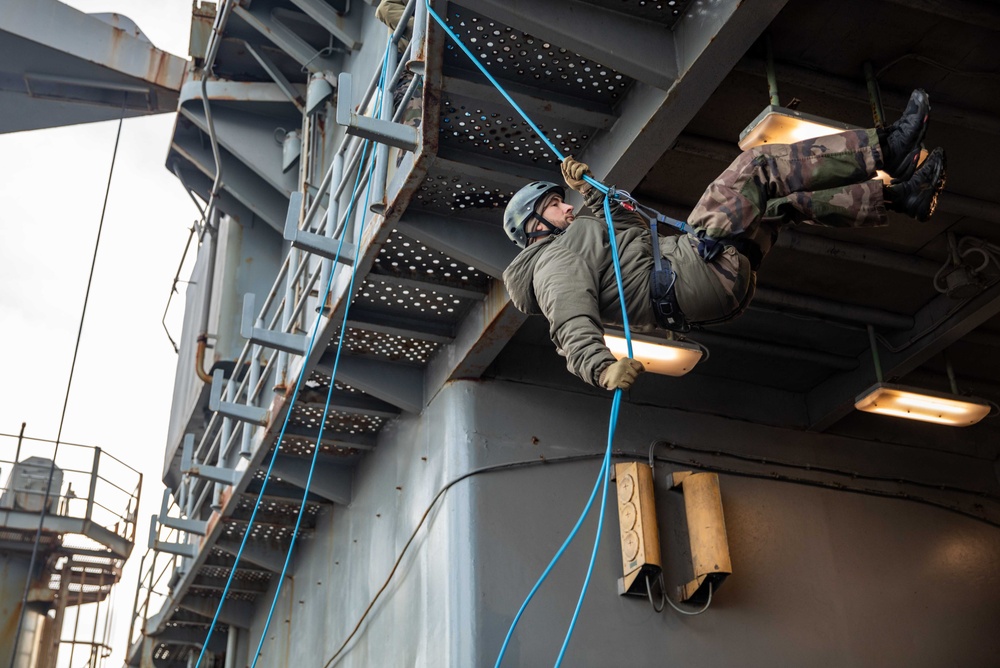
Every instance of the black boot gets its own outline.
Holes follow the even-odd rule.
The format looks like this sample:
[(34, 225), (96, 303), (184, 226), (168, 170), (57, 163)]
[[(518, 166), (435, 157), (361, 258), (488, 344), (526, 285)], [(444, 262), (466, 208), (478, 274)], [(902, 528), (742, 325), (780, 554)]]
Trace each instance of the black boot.
[(938, 197), (943, 189), (946, 181), (946, 160), (944, 150), (939, 147), (934, 149), (909, 180), (883, 187), (883, 196), (888, 210), (904, 213), (922, 222), (928, 220), (936, 208)]
[(878, 130), (880, 145), (882, 149), (884, 170), (896, 181), (907, 181), (913, 174), (916, 167), (929, 116), (930, 107), (928, 94), (922, 88), (913, 91), (902, 116), (894, 123), (883, 130)]

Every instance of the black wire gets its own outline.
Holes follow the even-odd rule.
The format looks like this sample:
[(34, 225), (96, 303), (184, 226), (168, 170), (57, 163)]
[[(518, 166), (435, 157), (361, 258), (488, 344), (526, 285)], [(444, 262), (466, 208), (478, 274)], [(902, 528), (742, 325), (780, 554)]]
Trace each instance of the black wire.
[(111, 182), (117, 154), (128, 94), (124, 94), (113, 152), (92, 260), (73, 355), (56, 438), (38, 525), (33, 546), (24, 590), (21, 602), (18, 623), (11, 652), (10, 668), (14, 668), (17, 657), (17, 650), (22, 630), (31, 583), (34, 576), (34, 570), (52, 484), (56, 462), (78, 355), (82, 333), (98, 252), (109, 195)]
[(716, 450), (711, 450), (676, 444), (666, 441), (653, 441), (651, 448), (658, 444), (671, 449), (687, 451), (739, 460), (759, 464), (776, 466), (843, 476), (853, 479), (904, 484), (942, 491), (965, 494), (1000, 501), (1000, 495), (988, 492), (963, 488), (941, 483), (931, 483), (905, 478), (864, 474), (829, 467), (789, 463), (758, 456), (744, 455)]
[(451, 480), (438, 491), (428, 505), (406, 543), (403, 547), (385, 581), (366, 608), (350, 633), (333, 655), (324, 663), (324, 668), (332, 666), (355, 635), (381, 595), (388, 586), (408, 549), (433, 508), (443, 495), (452, 487), (458, 483), (479, 474), (530, 467), (552, 463), (567, 463), (595, 459), (605, 457), (605, 452), (591, 454), (577, 455), (547, 459), (529, 460), (489, 466), (471, 470)]
[[(544, 458), (487, 466), (469, 471), (448, 482), (437, 492), (428, 505), (397, 558), (385, 581), (370, 602), (345, 640), (322, 668), (329, 668), (333, 665), (356, 634), (379, 598), (388, 586), (407, 551), (435, 505), (450, 488), (462, 481), (480, 474), (519, 469), (548, 464), (568, 463), (603, 458), (604, 452), (555, 458)], [(817, 487), (832, 490), (916, 502), (956, 513), (1000, 528), (1000, 522), (970, 513), (961, 508), (936, 501), (903, 493), (896, 493), (873, 489), (851, 488), (839, 483), (827, 482), (763, 473), (744, 472), (705, 464), (695, 461), (656, 456), (655, 461), (722, 474)], [(864, 476), (828, 469), (813, 468), (791, 464), (779, 464), (783, 466), (836, 474), (849, 477), (904, 482), (898, 479)], [(645, 461), (649, 459), (648, 453), (612, 451), (613, 458)], [(687, 449), (708, 454), (725, 454), (681, 446), (659, 441), (653, 441), (678, 449)], [(734, 457), (760, 463), (761, 459), (755, 459), (732, 455)], [(945, 489), (945, 487), (913, 482), (935, 489)]]

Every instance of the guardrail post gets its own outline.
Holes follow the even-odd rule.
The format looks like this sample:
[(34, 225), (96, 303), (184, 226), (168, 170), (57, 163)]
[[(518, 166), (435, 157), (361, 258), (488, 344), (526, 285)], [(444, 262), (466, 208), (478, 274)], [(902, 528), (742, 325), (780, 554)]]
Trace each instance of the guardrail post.
[(97, 482), (101, 450), (99, 447), (95, 447), (94, 452), (93, 465), (91, 473), (91, 478), (89, 486), (85, 517), (88, 521), (92, 519), (92, 515)]

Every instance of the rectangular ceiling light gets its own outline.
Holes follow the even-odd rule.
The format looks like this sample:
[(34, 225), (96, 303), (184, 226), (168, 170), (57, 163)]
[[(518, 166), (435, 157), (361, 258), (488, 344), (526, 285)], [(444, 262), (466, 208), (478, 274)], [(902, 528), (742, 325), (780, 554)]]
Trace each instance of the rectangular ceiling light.
[(980, 399), (884, 383), (877, 383), (856, 398), (855, 406), (858, 410), (892, 416), (924, 421), (951, 426), (968, 426), (978, 422), (990, 413), (992, 405)]
[[(632, 335), (633, 359), (640, 361), (648, 372), (673, 376), (682, 376), (689, 372), (702, 358), (705, 352), (699, 345), (686, 341), (659, 339), (651, 337), (639, 337)], [(605, 334), (604, 341), (617, 360), (627, 356), (627, 344), (624, 337), (616, 334)]]
[(738, 144), (742, 151), (763, 144), (788, 144), (809, 139), (838, 133), (849, 130), (858, 129), (857, 127), (779, 106), (769, 105), (741, 132)]
[[(741, 150), (746, 150), (762, 144), (787, 144), (861, 128), (852, 125), (774, 105), (769, 105), (741, 132), (738, 144)], [(884, 172), (879, 170), (876, 177), (888, 185), (892, 179)], [(922, 151), (920, 161), (926, 157), (926, 151)]]

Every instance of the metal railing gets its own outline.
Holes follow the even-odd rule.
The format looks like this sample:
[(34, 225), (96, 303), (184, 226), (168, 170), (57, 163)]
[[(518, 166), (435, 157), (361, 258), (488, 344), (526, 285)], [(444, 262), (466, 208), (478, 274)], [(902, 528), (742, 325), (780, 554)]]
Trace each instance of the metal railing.
[[(361, 208), (370, 172), (373, 180), (372, 201), (386, 202), (388, 175), (394, 164), (387, 146), (364, 153), (365, 139), (345, 133), (318, 187), (310, 185), (310, 176), (320, 172), (323, 151), (303, 150), (299, 182), (301, 200), (296, 229), (358, 246), (364, 242), (359, 233), (363, 219), (372, 213)], [(253, 326), (282, 334), (304, 334), (324, 325), (337, 309), (331, 306), (345, 301), (351, 276), (351, 268), (320, 255), (293, 247), (285, 258), (271, 288), (253, 318)], [(277, 391), (285, 387), (290, 377), (308, 363), (301, 353), (296, 364), (290, 359), (293, 354), (248, 341), (235, 361), (232, 374), (223, 384), (219, 402), (260, 409), (269, 405)], [(144, 555), (133, 610), (133, 619), (129, 634), (130, 648), (141, 642), (149, 621), (171, 596), (170, 586), (190, 567), (190, 558), (156, 549), (156, 544), (195, 545), (201, 538), (172, 528), (153, 527), (150, 548)], [(424, 58), (427, 15), (423, 0), (410, 0), (387, 50), (389, 76), (384, 86), (382, 111), (391, 113), (393, 122), (399, 122), (419, 83), (416, 75), (395, 107), (392, 93), (407, 63)], [(235, 469), (241, 458), (251, 459), (260, 443), (253, 443), (258, 424), (222, 415), (214, 411), (192, 453), (192, 464)], [(220, 510), (223, 483), (197, 478), (186, 474), (173, 504), (182, 518), (204, 518), (211, 510)], [(373, 111), (382, 64), (379, 60), (357, 109)], [(320, 145), (318, 124), (303, 116), (303, 148)], [(406, 30), (410, 15), (415, 16), (413, 35), (402, 54), (396, 46)], [(211, 220), (217, 204), (215, 194), (223, 179), (217, 178), (203, 220)], [(331, 286), (327, 303), (320, 304), (320, 296), (329, 280)], [(371, 172), (363, 167), (374, 159), (374, 168)], [(213, 153), (217, 152), (217, 140), (212, 132)], [(220, 16), (227, 15), (225, 2)], [(426, 150), (419, 141), (417, 151)], [(211, 40), (221, 36), (217, 30)], [(325, 215), (320, 215), (326, 200)]]
[[(24, 437), (22, 441), (0, 440), (0, 475), (3, 481), (0, 491), (0, 524), (10, 525), (14, 514), (40, 514), (44, 504), (46, 517), (85, 520), (103, 528), (130, 543), (134, 543), (138, 506), (142, 482), (142, 474), (99, 447), (61, 443), (56, 460), (51, 459), (56, 445), (42, 440)], [(47, 490), (50, 474), (52, 478), (51, 489)]]

